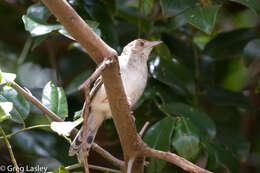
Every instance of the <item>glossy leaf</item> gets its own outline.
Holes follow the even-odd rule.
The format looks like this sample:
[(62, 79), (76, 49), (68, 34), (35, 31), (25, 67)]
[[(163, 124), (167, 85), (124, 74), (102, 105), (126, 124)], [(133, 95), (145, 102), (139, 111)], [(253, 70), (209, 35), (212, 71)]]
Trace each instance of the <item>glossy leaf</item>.
[(47, 21), (51, 14), (49, 10), (43, 3), (39, 2), (39, 3), (34, 4), (28, 7), (26, 15), (32, 19), (41, 23), (45, 23)]
[(30, 109), (30, 105), (26, 99), (21, 95), (16, 92), (13, 88), (6, 86), (4, 86), (0, 91), (0, 101), (3, 102), (12, 102), (13, 104), (13, 108), (11, 112), (10, 111), (11, 116), (11, 120), (12, 120), (18, 123), (24, 123), (24, 121), (27, 117), (29, 115)]
[(186, 67), (181, 64), (175, 59), (169, 59), (157, 57), (155, 59), (149, 62), (149, 68), (153, 78), (154, 78), (166, 84), (167, 85), (174, 87), (181, 90), (188, 95), (195, 92), (194, 91), (194, 81), (190, 72)]
[(82, 117), (72, 122), (71, 121), (59, 122), (52, 122), (51, 125), (51, 129), (60, 135), (66, 136), (70, 136), (71, 131), (75, 128), (80, 124), (83, 122), (83, 118)]
[(58, 24), (54, 25), (48, 24), (43, 24), (39, 23), (36, 21), (25, 15), (24, 14), (22, 18), (25, 26), (25, 30), (30, 32), (30, 33), (33, 37), (38, 36), (44, 35), (52, 32), (53, 31), (57, 30), (62, 28), (62, 26)]
[[(99, 23), (94, 21), (88, 20), (85, 21), (88, 25), (97, 35), (101, 37), (101, 30), (98, 28), (99, 24)], [(71, 39), (74, 40), (75, 40), (66, 29), (62, 26), (58, 31), (58, 32), (66, 37)]]
[(242, 54), (244, 48), (250, 40), (254, 39), (258, 37), (256, 32), (252, 29), (240, 29), (236, 30), (233, 30), (228, 32), (224, 32), (219, 34), (207, 44), (204, 50), (204, 53), (214, 58), (221, 58), (238, 56)]
[[(159, 121), (149, 128), (145, 134), (144, 139), (144, 141), (151, 147), (160, 150), (164, 151), (168, 151), (170, 148), (170, 142), (174, 127), (175, 127), (175, 120), (172, 118), (170, 116)], [(151, 173), (155, 173), (160, 172), (167, 162), (160, 160), (151, 159), (151, 161), (148, 167), (148, 172)]]
[(192, 160), (192, 161), (196, 159), (200, 153), (201, 148), (200, 147), (200, 140), (198, 134), (197, 135), (198, 131), (195, 128), (190, 120), (182, 117), (183, 118), (178, 119), (176, 123), (175, 131), (174, 132), (174, 136), (172, 140), (172, 145), (178, 154), (179, 155), (187, 159), (188, 160)]
[(0, 70), (0, 84), (5, 84), (11, 82), (13, 82), (15, 80), (16, 76), (16, 74), (12, 73), (1, 72)]
[(5, 120), (10, 118), (11, 117), (10, 113), (13, 108), (13, 103), (9, 102), (4, 102), (0, 101), (0, 123)]
[(174, 16), (179, 13), (191, 7), (197, 2), (199, 1), (197, 0), (160, 0), (160, 2), (162, 9), (163, 15), (168, 17), (173, 16)]
[(252, 40), (244, 47), (243, 52), (244, 53), (246, 62), (249, 64), (256, 59), (260, 58), (260, 39), (256, 39)]
[(87, 70), (78, 75), (69, 83), (65, 89), (66, 94), (69, 95), (73, 94), (78, 92), (78, 89), (77, 88), (87, 79), (89, 78), (93, 71), (91, 70)]
[[(68, 156), (69, 144), (64, 138), (55, 134), (45, 130), (35, 129), (18, 134), (12, 137), (12, 141), (11, 142), (15, 144), (16, 147), (25, 152), (31, 155), (35, 155), (41, 158), (55, 158), (55, 160), (57, 160), (62, 164), (71, 164), (76, 162), (76, 158), (74, 157), (70, 157)], [(11, 130), (14, 132), (22, 129), (15, 127)]]
[[(65, 30), (65, 29), (62, 25), (58, 24), (44, 24), (40, 23), (25, 15), (24, 14), (22, 18), (25, 26), (25, 30), (30, 32), (30, 34), (34, 37), (40, 36), (51, 33), (51, 32), (56, 31), (57, 31), (63, 35), (73, 40), (75, 39)], [(101, 33), (99, 29), (97, 28), (98, 24), (97, 22), (91, 21), (86, 21), (93, 30), (95, 32), (99, 35), (101, 35)]]
[(248, 97), (244, 96), (241, 92), (236, 92), (222, 88), (210, 88), (206, 90), (207, 94), (207, 98), (209, 102), (219, 105), (226, 106), (237, 106), (252, 110), (253, 108), (253, 107)]
[(232, 153), (216, 144), (213, 144), (216, 156), (216, 167), (220, 169), (222, 168), (223, 169), (229, 172), (233, 173), (238, 172), (238, 168), (240, 168), (236, 165), (238, 165), (238, 161), (232, 154)]
[(256, 13), (258, 13), (259, 15), (260, 11), (260, 5), (259, 0), (231, 0), (229, 1), (233, 1), (244, 5), (248, 7)]
[(192, 25), (201, 30), (209, 34), (213, 31), (217, 15), (218, 12), (220, 7), (219, 5), (211, 5), (213, 6), (203, 7), (197, 6), (189, 9), (184, 12), (185, 17), (188, 23), (192, 24)]
[(42, 101), (43, 105), (44, 105), (59, 116), (60, 117), (64, 119), (65, 118), (68, 116), (68, 107), (66, 97), (64, 91), (61, 87), (55, 87), (55, 86), (52, 82), (48, 82), (44, 88), (43, 90)]
[(115, 1), (111, 1), (108, 3), (105, 2), (107, 1), (103, 1), (83, 0), (83, 8), (87, 14), (91, 17), (91, 19), (101, 23), (100, 27), (102, 34), (102, 39), (108, 44), (113, 47), (117, 47), (118, 45), (118, 40), (117, 29), (114, 22), (112, 14), (110, 14), (111, 10), (110, 12), (107, 7), (111, 7), (114, 2), (115, 5)]
[(248, 72), (248, 68), (246, 67), (244, 62), (242, 58), (235, 58), (237, 59), (232, 59), (227, 63), (227, 67), (226, 72), (222, 80), (221, 81), (221, 86), (224, 88), (229, 89), (235, 91), (241, 91), (246, 85), (248, 81), (248, 75), (250, 75)]
[(216, 133), (216, 129), (214, 121), (205, 113), (189, 105), (183, 103), (177, 102), (173, 102), (165, 105), (161, 105), (160, 107), (163, 111), (165, 113), (168, 115), (170, 115), (176, 117), (184, 117), (190, 120), (194, 125), (200, 129), (203, 134), (208, 136), (212, 138), (215, 137)]
[(241, 135), (236, 132), (235, 130), (228, 128), (220, 127), (222, 128), (218, 128), (218, 132), (217, 137), (221, 144), (224, 145), (225, 148), (233, 153), (239, 161), (245, 163), (249, 155), (250, 148), (250, 144), (248, 140)]
[(205, 144), (205, 149), (207, 152), (207, 158), (208, 156), (207, 162), (206, 169), (211, 171), (215, 170), (217, 163), (217, 155), (216, 150), (212, 144), (208, 143)]

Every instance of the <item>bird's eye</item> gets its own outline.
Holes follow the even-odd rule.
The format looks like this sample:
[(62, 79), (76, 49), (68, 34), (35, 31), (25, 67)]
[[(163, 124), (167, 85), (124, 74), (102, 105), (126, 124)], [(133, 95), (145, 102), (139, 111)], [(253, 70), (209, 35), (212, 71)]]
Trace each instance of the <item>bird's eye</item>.
[(140, 42), (140, 46), (144, 46), (144, 42)]

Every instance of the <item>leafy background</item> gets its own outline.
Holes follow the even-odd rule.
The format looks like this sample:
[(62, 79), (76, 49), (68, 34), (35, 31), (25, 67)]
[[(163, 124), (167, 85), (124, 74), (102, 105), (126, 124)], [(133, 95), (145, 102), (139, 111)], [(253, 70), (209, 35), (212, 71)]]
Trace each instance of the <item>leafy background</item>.
[[(145, 134), (144, 139), (151, 147), (166, 151), (171, 151), (209, 170), (219, 173), (232, 172), (254, 173), (260, 171), (260, 131), (259, 127), (260, 83), (259, 77), (260, 55), (260, 27), (259, 18), (260, 6), (258, 0), (145, 0), (141, 1), (135, 0), (67, 0), (95, 32), (120, 53), (127, 43), (139, 37), (151, 40), (161, 40), (165, 43), (156, 48), (148, 62), (149, 78), (146, 90), (134, 109), (137, 128), (141, 129), (146, 120), (151, 123)], [(17, 77), (16, 82), (28, 89), (49, 108), (67, 120), (73, 120), (74, 113), (82, 108), (83, 101), (83, 93), (77, 91), (77, 87), (94, 71), (95, 65), (85, 51), (81, 47), (56, 20), (42, 3), (36, 0), (2, 0), (0, 4), (0, 65), (1, 71), (15, 73)], [(38, 165), (47, 166), (50, 172), (61, 165), (67, 166), (77, 162), (76, 158), (67, 156), (69, 144), (63, 137), (59, 136), (48, 128), (38, 128), (11, 137), (10, 141), (19, 165)], [(0, 96), (0, 102), (13, 102), (13, 108), (8, 119), (0, 124), (7, 134), (14, 132), (25, 127), (50, 123), (37, 108), (8, 86), (1, 85)], [(99, 131), (96, 142), (118, 157), (122, 158), (120, 144), (112, 120), (107, 120)], [(145, 171), (149, 173), (167, 172), (184, 172), (178, 168), (163, 161), (151, 159)], [(10, 157), (2, 139), (0, 139), (0, 165), (11, 165)], [(90, 152), (90, 163), (108, 167), (112, 167), (95, 152)]]

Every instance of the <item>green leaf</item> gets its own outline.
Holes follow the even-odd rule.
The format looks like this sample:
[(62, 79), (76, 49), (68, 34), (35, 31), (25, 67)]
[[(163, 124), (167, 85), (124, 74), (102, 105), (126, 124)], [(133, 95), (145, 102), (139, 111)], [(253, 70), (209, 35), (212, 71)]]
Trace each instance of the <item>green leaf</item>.
[(191, 7), (197, 2), (199, 1), (197, 0), (160, 0), (160, 3), (162, 8), (162, 12), (164, 16), (169, 17), (174, 16), (183, 11)]
[(199, 156), (200, 152), (200, 141), (197, 131), (191, 122), (191, 121), (182, 117), (183, 118), (178, 119), (176, 123), (176, 127), (174, 132), (174, 136), (172, 141), (172, 145), (178, 154), (179, 155), (187, 159), (188, 160), (195, 161), (195, 159)]
[(242, 4), (246, 6), (256, 13), (260, 13), (260, 5), (259, 0), (229, 0), (232, 1)]
[(207, 142), (206, 142), (205, 146), (205, 150), (207, 151), (208, 158), (206, 168), (207, 170), (211, 170), (211, 171), (215, 170), (217, 163), (217, 154), (215, 149), (213, 145)]
[[(52, 158), (53, 160), (57, 160), (61, 164), (72, 164), (77, 162), (77, 159), (74, 157), (70, 157), (68, 156), (68, 152), (70, 145), (63, 137), (56, 135), (56, 133), (52, 133), (43, 129), (34, 129), (32, 130), (23, 132), (22, 134), (18, 134), (12, 137), (11, 142), (14, 143), (17, 148), (25, 153), (41, 158)], [(11, 131), (14, 132), (22, 129), (19, 127), (15, 127)]]
[(113, 47), (117, 47), (118, 45), (118, 38), (117, 29), (113, 18), (114, 18), (113, 14), (110, 14), (109, 8), (110, 8), (112, 3), (116, 3), (115, 2), (114, 0), (112, 2), (110, 1), (109, 3), (105, 1), (83, 1), (82, 4), (83, 2), (82, 6), (84, 10), (91, 18), (92, 19), (102, 24), (100, 27), (102, 33), (103, 39), (106, 43)]
[(223, 75), (223, 79), (221, 81), (221, 87), (235, 91), (240, 91), (245, 87), (248, 82), (248, 75), (250, 75), (248, 72), (248, 68), (246, 67), (244, 62), (242, 58), (234, 58), (236, 59), (232, 59), (227, 63), (227, 67), (225, 75)]
[(69, 95), (73, 94), (78, 92), (77, 88), (87, 79), (88, 79), (93, 72), (93, 70), (87, 70), (78, 75), (69, 83), (65, 89), (66, 94)]
[(5, 120), (10, 118), (11, 117), (10, 113), (13, 108), (13, 103), (9, 102), (4, 102), (0, 101), (0, 123)]
[(227, 172), (235, 173), (238, 172), (239, 164), (238, 160), (232, 155), (232, 153), (216, 144), (213, 144), (216, 156), (216, 164), (217, 168), (221, 168), (225, 170)]
[(243, 92), (235, 92), (227, 89), (221, 88), (208, 88), (206, 92), (208, 101), (215, 104), (223, 106), (237, 106), (251, 110), (253, 109), (253, 107), (248, 97), (245, 96), (241, 93)]
[(194, 91), (195, 86), (194, 85), (194, 81), (190, 72), (185, 66), (181, 64), (175, 59), (170, 59), (166, 58), (156, 57), (156, 58), (149, 62), (149, 68), (153, 78), (154, 78), (172, 87), (179, 89), (187, 95), (190, 96)]
[(57, 24), (53, 25), (49, 24), (42, 24), (36, 21), (25, 15), (24, 14), (22, 18), (25, 26), (25, 30), (30, 32), (30, 34), (34, 37), (44, 35), (52, 32), (53, 31), (57, 30), (62, 28), (62, 25)]
[[(218, 140), (225, 148), (233, 153), (240, 162), (244, 163), (246, 162), (249, 155), (250, 148), (250, 144), (248, 140), (241, 135), (236, 131), (230, 128), (226, 128), (222, 127), (217, 129), (219, 130), (218, 131), (217, 136)], [(232, 135), (232, 139), (231, 137)]]
[(41, 23), (45, 23), (51, 15), (51, 12), (49, 10), (43, 3), (39, 2), (39, 3), (34, 4), (28, 7), (26, 15), (30, 18)]
[(43, 90), (42, 99), (42, 103), (49, 109), (55, 113), (60, 117), (63, 119), (65, 119), (68, 115), (68, 107), (66, 97), (64, 91), (61, 87), (55, 87), (55, 86), (52, 82), (48, 82), (44, 88)]
[(62, 165), (61, 165), (56, 169), (51, 173), (69, 173), (69, 171)]
[(0, 85), (3, 84), (10, 83), (8, 82), (13, 82), (15, 80), (16, 76), (17, 75), (13, 73), (9, 73), (1, 72), (0, 70)]
[(197, 6), (187, 10), (184, 13), (187, 22), (193, 25), (199, 29), (209, 34), (212, 32), (214, 27), (218, 11), (219, 11), (220, 6), (218, 5), (211, 5), (213, 6), (203, 7)]
[(24, 121), (27, 117), (29, 115), (30, 109), (30, 105), (24, 97), (16, 92), (14, 89), (8, 86), (4, 86), (0, 91), (0, 101), (3, 102), (12, 102), (13, 104), (13, 108), (11, 112), (10, 111), (11, 116), (11, 120), (12, 120), (18, 123), (24, 123)]
[(237, 30), (230, 31), (228, 32), (224, 32), (219, 34), (207, 44), (204, 50), (204, 53), (214, 58), (220, 58), (232, 57), (242, 55), (244, 47), (246, 46), (249, 41), (258, 37), (259, 38), (258, 34), (252, 29), (239, 29)]
[[(175, 120), (172, 118), (170, 116), (159, 121), (149, 128), (145, 134), (144, 139), (144, 141), (151, 147), (160, 150), (165, 151), (169, 151), (170, 147), (170, 143), (174, 127), (175, 127)], [(151, 161), (148, 167), (148, 172), (151, 173), (156, 173), (161, 171), (167, 162), (160, 160), (151, 159)]]
[(183, 103), (175, 102), (164, 105), (161, 105), (160, 107), (163, 111), (165, 113), (168, 115), (180, 117), (184, 117), (190, 120), (194, 125), (200, 129), (204, 136), (205, 135), (206, 135), (212, 138), (215, 137), (216, 133), (216, 129), (214, 121), (205, 113), (201, 111), (196, 109), (193, 107)]
[(245, 56), (245, 61), (248, 63), (246, 64), (250, 64), (253, 61), (260, 58), (260, 39), (254, 39), (247, 43), (248, 44), (244, 47), (243, 52)]

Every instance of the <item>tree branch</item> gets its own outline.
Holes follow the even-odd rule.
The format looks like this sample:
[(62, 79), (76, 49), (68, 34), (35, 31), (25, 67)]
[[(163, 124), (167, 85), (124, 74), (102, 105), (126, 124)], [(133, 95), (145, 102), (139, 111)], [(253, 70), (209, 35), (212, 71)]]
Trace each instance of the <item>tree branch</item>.
[(12, 82), (11, 87), (15, 89), (16, 91), (22, 95), (28, 100), (36, 106), (45, 113), (53, 120), (56, 121), (61, 122), (63, 121), (60, 117), (50, 110), (39, 101), (39, 100), (29, 93), (24, 89), (14, 82)]
[(167, 161), (181, 168), (186, 171), (193, 173), (213, 173), (202, 168), (179, 156), (173, 153), (169, 152), (165, 152), (153, 149), (147, 146), (144, 146), (142, 153), (146, 156), (149, 157), (151, 157)]
[(87, 123), (89, 115), (90, 100), (89, 91), (90, 85), (87, 85), (85, 89), (85, 102), (83, 110), (83, 124), (82, 141), (83, 157), (85, 172), (85, 173), (89, 173), (88, 164), (88, 154), (86, 142), (87, 141), (86, 136), (87, 138)]
[[(117, 52), (101, 40), (90, 28), (78, 15), (68, 3), (64, 0), (41, 0), (50, 10), (57, 18), (58, 20), (66, 29), (86, 50), (92, 59), (98, 64), (104, 60), (104, 58), (109, 57), (114, 58), (115, 61), (107, 68), (102, 73), (102, 79), (103, 79), (113, 118), (119, 136), (123, 151), (124, 155), (124, 159), (127, 164), (129, 158), (130, 158), (140, 149), (142, 141), (140, 137), (137, 132), (135, 125), (131, 117), (130, 110), (125, 92), (123, 87), (118, 60), (117, 57)], [(123, 172), (126, 172), (127, 165), (125, 165)], [(139, 164), (140, 170), (142, 170), (143, 165)]]
[(18, 166), (15, 158), (10, 144), (4, 131), (0, 125), (0, 131), (3, 137), (9, 152), (12, 162), (15, 167), (16, 173), (19, 173), (19, 167)]
[(91, 29), (85, 22), (74, 10), (66, 1), (67, 0), (42, 0), (42, 1), (49, 9), (52, 13), (57, 19), (66, 29), (86, 50), (93, 60), (98, 64), (103, 61), (104, 57), (112, 57), (117, 56), (117, 52), (106, 44), (98, 35), (94, 33)]
[(102, 72), (102, 78), (104, 82), (106, 92), (117, 131), (118, 132), (124, 156), (124, 167), (121, 172), (127, 173), (127, 164), (130, 159), (138, 153), (139, 154), (134, 163), (133, 166), (132, 172), (137, 173), (142, 173), (144, 164), (144, 156), (148, 156), (166, 160), (182, 168), (191, 172), (197, 171), (198, 172), (209, 173), (209, 172), (172, 153), (165, 152), (154, 150), (146, 146), (146, 145), (138, 134), (133, 120), (131, 114), (126, 95), (123, 87), (117, 55), (117, 52), (101, 40), (79, 16), (65, 0), (41, 0), (57, 18), (58, 20), (66, 29), (86, 50), (92, 59), (99, 65), (105, 58), (110, 57), (115, 59), (112, 64)]
[(115, 166), (119, 167), (120, 169), (123, 168), (124, 164), (124, 161), (122, 161), (118, 159), (113, 156), (108, 152), (99, 146), (98, 144), (94, 143), (92, 145), (92, 149), (93, 149), (98, 153), (101, 155), (112, 164)]
[[(17, 84), (13, 82), (11, 85), (12, 88), (22, 95), (28, 100), (36, 106), (43, 112), (46, 114), (44, 115), (55, 121), (62, 122), (64, 121), (54, 113), (47, 108), (36, 98), (31, 94)], [(121, 169), (123, 162), (124, 161), (119, 160), (114, 157), (108, 152), (99, 146), (97, 144), (93, 143), (96, 147), (93, 148), (94, 150), (100, 154), (106, 159), (116, 166), (120, 167)], [(27, 128), (26, 128), (14, 133), (15, 134), (9, 134), (12, 135), (22, 132), (26, 130), (33, 129), (29, 127)], [(72, 132), (74, 135), (72, 136), (77, 136), (75, 135), (79, 132), (78, 131), (75, 127)], [(41, 126), (47, 126), (45, 125), (38, 125)], [(6, 136), (9, 137), (9, 136), (10, 135)]]
[[(121, 171), (113, 169), (103, 167), (90, 164), (89, 163), (89, 168), (92, 169), (93, 169), (105, 172), (108, 173), (106, 172), (113, 173), (121, 173)], [(66, 169), (70, 171), (71, 170), (77, 169), (82, 167), (83, 165), (80, 163), (72, 165), (66, 167)]]

